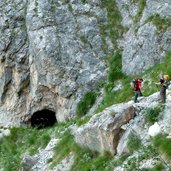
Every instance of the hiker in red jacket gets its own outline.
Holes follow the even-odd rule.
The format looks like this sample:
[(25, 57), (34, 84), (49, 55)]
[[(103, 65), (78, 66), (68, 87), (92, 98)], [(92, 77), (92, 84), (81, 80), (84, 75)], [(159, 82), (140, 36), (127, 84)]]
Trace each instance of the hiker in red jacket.
[(137, 102), (138, 97), (142, 96), (142, 91), (141, 93), (143, 79), (135, 78), (132, 80), (133, 87), (133, 91), (134, 89), (135, 95), (134, 102), (137, 103), (138, 101)]
[(143, 85), (142, 87), (143, 81), (143, 79), (138, 79), (138, 86), (140, 90), (140, 96), (143, 96), (142, 91), (141, 92)]

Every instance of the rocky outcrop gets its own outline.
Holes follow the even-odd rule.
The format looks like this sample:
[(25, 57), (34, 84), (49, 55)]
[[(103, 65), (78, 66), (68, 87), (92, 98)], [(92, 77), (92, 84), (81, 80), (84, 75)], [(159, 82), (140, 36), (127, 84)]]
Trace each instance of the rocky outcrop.
[(117, 153), (116, 152), (116, 148), (118, 144), (118, 141), (123, 132), (121, 128), (121, 126), (127, 123), (132, 119), (135, 117), (135, 113), (136, 111), (132, 104), (128, 105), (129, 104), (119, 104), (121, 105), (117, 105), (111, 106), (112, 107), (106, 109), (102, 112), (92, 117), (88, 123), (78, 128), (72, 128), (72, 131), (74, 135), (76, 143), (77, 143), (82, 146), (87, 147), (92, 150), (102, 153), (106, 151), (110, 152), (113, 154)]
[[(123, 71), (129, 75), (131, 75), (143, 72), (146, 69), (162, 61), (164, 57), (166, 52), (168, 52), (171, 48), (171, 25), (167, 23), (163, 23), (163, 19), (171, 20), (171, 14), (170, 16), (171, 6), (171, 1), (165, 0), (158, 1), (154, 0), (145, 0), (140, 2), (134, 3), (130, 0), (116, 0), (122, 16), (123, 18), (122, 25), (128, 28), (128, 32), (124, 35), (124, 40), (120, 42), (120, 46), (123, 48), (122, 59), (122, 66)], [(153, 23), (152, 15), (155, 18), (157, 15), (158, 26)], [(164, 30), (160, 30), (158, 27), (160, 25), (168, 25)], [(158, 20), (162, 20), (161, 22)]]
[[(101, 4), (100, 0), (83, 2), (75, 0), (66, 1), (60, 0), (46, 1), (48, 0), (22, 0), (9, 1), (3, 0), (0, 3), (0, 81), (1, 85), (0, 90), (0, 125), (14, 125), (28, 121), (34, 112), (45, 108), (56, 112), (57, 121), (62, 121), (74, 115), (76, 106), (81, 97), (88, 91), (94, 89), (100, 80), (105, 78), (106, 72), (106, 65), (104, 60), (106, 55), (102, 48), (102, 42), (99, 25), (107, 23), (107, 13), (105, 9), (101, 8)], [(108, 36), (109, 50), (113, 51), (113, 46)]]
[[(158, 92), (148, 97), (144, 97), (139, 99), (140, 103), (134, 103), (132, 100), (127, 103), (114, 105), (106, 109), (102, 112), (93, 116), (92, 117), (89, 122), (82, 126), (81, 127), (73, 126), (70, 129), (75, 138), (75, 141), (81, 146), (86, 147), (92, 150), (102, 153), (106, 151), (110, 152), (112, 154), (122, 155), (129, 152), (127, 145), (129, 135), (133, 134), (136, 136), (141, 137), (141, 142), (146, 145), (150, 137), (148, 134), (148, 130), (149, 126), (146, 122), (144, 117), (145, 113), (148, 108), (156, 108), (159, 104), (160, 97)], [(163, 119), (159, 123), (161, 128), (165, 133), (169, 134), (170, 126), (167, 120), (170, 120), (169, 109), (170, 99), (170, 91), (168, 91), (168, 95), (167, 104), (165, 108)]]

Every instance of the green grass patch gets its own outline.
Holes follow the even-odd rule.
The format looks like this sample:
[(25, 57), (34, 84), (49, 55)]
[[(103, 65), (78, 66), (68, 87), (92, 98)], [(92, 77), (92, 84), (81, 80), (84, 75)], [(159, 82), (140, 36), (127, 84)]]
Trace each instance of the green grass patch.
[(137, 14), (134, 19), (135, 22), (138, 22), (142, 16), (142, 14), (146, 5), (146, 0), (139, 0), (137, 1), (138, 5), (138, 10)]
[(115, 82), (113, 83), (109, 83), (104, 86), (105, 90), (105, 95), (101, 103), (98, 108), (95, 112), (97, 113), (100, 112), (106, 108), (114, 104), (125, 102), (131, 100), (134, 95), (134, 93), (131, 87), (130, 86), (130, 82), (132, 78), (128, 76), (125, 76), (121, 81), (121, 82), (123, 86), (124, 87), (120, 90), (115, 92), (113, 90), (114, 86), (118, 83), (115, 84)]
[(141, 146), (142, 145), (141, 142), (140, 137), (132, 133), (131, 133), (128, 138), (127, 146), (130, 153), (134, 153), (133, 152), (138, 150)]
[(114, 54), (116, 55), (114, 55), (108, 59), (109, 70), (108, 73), (108, 80), (111, 84), (112, 83), (116, 80), (122, 79), (124, 76), (124, 74), (122, 72), (122, 56), (120, 51), (118, 51)]
[(171, 27), (171, 18), (161, 18), (160, 15), (157, 14), (157, 15), (152, 16), (148, 18), (146, 22), (152, 22), (156, 27), (159, 31), (164, 32), (168, 29), (167, 28)]
[[(108, 71), (108, 83), (104, 85), (105, 93), (105, 95), (101, 103), (95, 113), (100, 112), (106, 108), (114, 104), (124, 102), (130, 100), (134, 94), (134, 93), (130, 87), (130, 82), (132, 78), (122, 73), (122, 65), (121, 52), (119, 51), (117, 51), (114, 55), (109, 58), (108, 59), (109, 70)], [(123, 87), (120, 91), (114, 92), (113, 89), (118, 84), (118, 80), (121, 80), (121, 85), (122, 83)]]
[(153, 124), (158, 121), (161, 117), (161, 115), (160, 114), (163, 108), (161, 106), (159, 107), (153, 108), (149, 108), (146, 110), (145, 117), (145, 121), (150, 124), (152, 125)]
[(138, 160), (141, 161), (156, 157), (158, 156), (158, 153), (155, 147), (151, 144), (150, 144), (147, 146), (141, 145), (140, 155), (138, 156)]
[(130, 171), (137, 170), (138, 169), (139, 171), (138, 164), (138, 162), (136, 157), (132, 157), (134, 158), (130, 158), (127, 162), (127, 164), (126, 171)]
[(66, 131), (61, 138), (60, 142), (58, 143), (54, 149), (55, 153), (55, 157), (54, 155), (53, 160), (51, 164), (51, 168), (55, 167), (58, 163), (72, 151), (76, 145), (74, 141), (74, 139), (72, 135), (71, 135), (69, 131)]
[(80, 38), (81, 42), (85, 44), (88, 44), (89, 43), (87, 38), (85, 37), (87, 36), (82, 35)]
[(72, 166), (71, 170), (78, 171), (88, 171), (92, 170), (101, 171), (108, 171), (113, 170), (113, 167), (111, 165), (111, 161), (113, 161), (113, 157), (111, 155), (107, 154), (101, 155), (95, 152), (93, 152), (87, 149), (84, 149), (78, 148), (76, 154), (74, 164)]
[(79, 119), (76, 121), (76, 125), (79, 126), (83, 125), (89, 121), (91, 119), (92, 115), (88, 115), (84, 117)]
[(34, 129), (32, 128), (12, 128), (11, 131), (11, 135), (3, 138), (3, 139), (0, 143), (0, 158), (1, 158), (0, 162), (1, 168), (2, 166), (5, 171), (12, 171), (10, 170), (17, 171), (19, 170), (22, 157), (22, 155), (26, 152), (27, 152), (32, 155), (33, 154), (34, 154), (37, 152), (38, 148), (43, 148), (47, 145), (50, 140), (50, 135), (48, 131)]
[[(116, 4), (115, 0), (103, 0), (101, 1), (102, 3), (102, 8), (106, 8), (107, 11), (108, 23), (105, 30), (107, 30), (108, 27), (110, 31), (109, 36), (111, 38), (112, 42), (116, 49), (117, 45), (117, 43), (116, 42), (118, 38), (122, 37), (123, 34), (125, 30), (121, 24), (122, 18)], [(105, 37), (106, 33), (106, 32), (103, 31), (104, 29), (104, 26), (99, 29), (103, 29), (101, 32)]]
[(85, 115), (95, 102), (96, 100), (96, 96), (98, 95), (94, 92), (89, 92), (85, 94), (82, 100), (78, 103), (76, 113), (78, 118), (79, 118)]
[(70, 4), (68, 4), (68, 9), (72, 14), (73, 10), (72, 5)]
[[(24, 153), (28, 153), (29, 155), (33, 155), (37, 153), (39, 148), (45, 148), (46, 146), (49, 142), (52, 137), (56, 137), (61, 138), (66, 130), (71, 124), (75, 123), (75, 120), (70, 120), (70, 121), (63, 123), (58, 123), (52, 127), (50, 127), (42, 129), (30, 128), (31, 127), (23, 128), (12, 128), (10, 129), (11, 133), (9, 136), (3, 138), (0, 142), (0, 165), (4, 170), (5, 171), (18, 171), (20, 167), (21, 161)], [(48, 161), (51, 162), (52, 158)]]
[(83, 3), (86, 3), (86, 0), (79, 0)]
[(38, 15), (38, 0), (35, 0), (34, 3), (34, 11), (37, 17)]
[(152, 141), (154, 145), (158, 150), (161, 155), (166, 159), (170, 161), (171, 159), (171, 138), (166, 138), (166, 135), (163, 134), (159, 134), (153, 138)]
[(107, 27), (104, 23), (100, 23), (98, 24), (101, 38), (102, 42), (102, 49), (107, 55), (108, 53), (108, 48), (106, 42), (106, 38), (108, 34), (107, 31)]

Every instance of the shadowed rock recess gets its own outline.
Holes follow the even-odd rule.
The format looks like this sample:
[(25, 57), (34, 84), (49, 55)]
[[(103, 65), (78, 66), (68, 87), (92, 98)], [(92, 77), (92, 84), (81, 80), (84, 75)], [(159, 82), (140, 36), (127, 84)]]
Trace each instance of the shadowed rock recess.
[[(0, 5), (0, 93), (0, 125), (18, 125), (29, 120), (34, 112), (47, 108), (55, 112), (58, 121), (63, 121), (71, 117), (75, 114), (76, 106), (85, 93), (95, 88), (100, 80), (104, 80), (106, 73), (106, 65), (104, 61), (106, 55), (102, 48), (102, 41), (99, 28), (100, 23), (107, 24), (107, 10), (100, 8), (102, 4), (98, 1), (84, 3), (80, 1), (73, 0), (69, 1), (57, 0), (50, 1), (44, 0), (7, 0), (1, 0)], [(113, 46), (109, 37), (107, 37), (109, 46), (108, 50), (112, 50)]]
[(38, 111), (33, 114), (31, 118), (31, 126), (35, 127), (42, 128), (50, 126), (52, 126), (57, 122), (55, 114), (55, 112), (45, 109), (44, 110)]

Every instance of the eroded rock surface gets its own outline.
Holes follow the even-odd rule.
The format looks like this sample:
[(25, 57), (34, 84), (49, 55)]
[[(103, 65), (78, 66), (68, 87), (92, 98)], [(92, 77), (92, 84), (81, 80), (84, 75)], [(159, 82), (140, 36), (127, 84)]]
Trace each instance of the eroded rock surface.
[(157, 17), (158, 25), (164, 25), (163, 21), (158, 21), (164, 19), (171, 20), (171, 0), (149, 0), (143, 1), (145, 5), (139, 5), (138, 1), (134, 2), (130, 0), (116, 0), (119, 9), (123, 18), (122, 23), (123, 26), (128, 28), (128, 32), (124, 35), (124, 39), (120, 43), (120, 45), (123, 49), (122, 58), (122, 67), (123, 71), (129, 75), (132, 75), (143, 72), (144, 70), (149, 68), (162, 61), (166, 53), (166, 52), (170, 51), (171, 47), (171, 25), (169, 24), (164, 30), (160, 30), (153, 22), (153, 19), (149, 17)]
[[(58, 0), (49, 1), (45, 0), (14, 0), (2, 0), (0, 3), (0, 84), (0, 125), (16, 125), (29, 120), (32, 114), (36, 111), (48, 108), (56, 113), (57, 121), (62, 121), (67, 118), (72, 117), (75, 113), (76, 105), (85, 92), (90, 91), (96, 87), (99, 81), (104, 79), (106, 75), (106, 64), (104, 60), (106, 55), (102, 48), (102, 41), (99, 26), (102, 23), (107, 23), (107, 11), (101, 7), (101, 1), (88, 1), (85, 3), (75, 0), (68, 1)], [(113, 51), (112, 42), (109, 49)]]
[(122, 131), (121, 126), (127, 123), (132, 119), (135, 117), (135, 113), (136, 111), (132, 104), (118, 104), (120, 105), (115, 105), (110, 107), (106, 109), (102, 112), (92, 117), (88, 123), (78, 128), (72, 129), (73, 135), (74, 133), (75, 140), (78, 144), (82, 146), (87, 147), (92, 150), (102, 153), (106, 151), (110, 152), (113, 154), (117, 153), (116, 152), (116, 148), (118, 144), (118, 141), (123, 132)]

